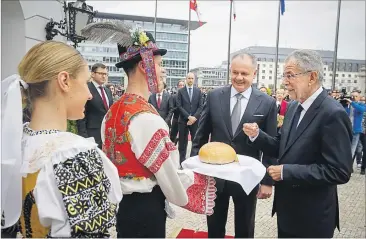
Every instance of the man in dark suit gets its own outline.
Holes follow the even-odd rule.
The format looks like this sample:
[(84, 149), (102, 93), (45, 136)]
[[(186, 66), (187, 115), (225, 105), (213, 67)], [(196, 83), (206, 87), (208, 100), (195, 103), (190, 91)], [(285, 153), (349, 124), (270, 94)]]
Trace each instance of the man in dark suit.
[[(173, 94), (172, 96), (171, 94), (169, 105), (169, 112), (170, 116), (168, 118), (172, 119), (172, 124), (170, 134), (170, 138), (172, 142), (177, 143), (178, 126), (179, 114), (179, 110), (177, 107), (177, 98), (178, 94)], [(180, 80), (177, 85), (177, 88), (178, 90), (184, 87), (185, 85), (184, 80)]]
[(103, 85), (107, 82), (108, 74), (105, 64), (97, 63), (92, 66), (91, 73), (91, 82), (88, 83), (88, 86), (93, 98), (86, 103), (85, 108), (85, 115), (84, 119), (77, 121), (78, 134), (84, 137), (94, 137), (95, 141), (98, 145), (99, 148), (102, 148), (101, 131), (101, 126), (103, 119), (107, 112), (109, 108), (113, 103), (113, 99), (112, 92), (106, 87)]
[(257, 123), (248, 123), (243, 126), (243, 130), (250, 138), (249, 144), (277, 158), (279, 165), (268, 167), (268, 172), (275, 182), (275, 193), (273, 205), (273, 214), (277, 212), (278, 237), (332, 238), (335, 227), (339, 227), (339, 209), (337, 191), (337, 185), (347, 183), (350, 178), (352, 166), (351, 144), (352, 138), (352, 126), (349, 118), (341, 105), (327, 94), (326, 90), (320, 86), (323, 79), (323, 63), (318, 53), (308, 50), (297, 50), (290, 54), (285, 61), (284, 76), (284, 84), (288, 90), (290, 96), (294, 101), (289, 106), (280, 133), (275, 137), (270, 136), (258, 128)]
[(169, 127), (171, 126), (171, 116), (169, 113), (169, 107), (170, 97), (169, 93), (164, 90), (165, 86), (164, 82), (163, 81), (159, 81), (158, 88), (158, 92), (150, 95), (148, 102), (153, 105), (158, 112), (161, 117), (165, 120)]
[[(237, 154), (249, 156), (261, 160), (261, 152), (245, 143), (248, 138), (241, 129), (244, 123), (253, 121), (257, 122), (262, 130), (273, 136), (276, 134), (276, 125), (277, 109), (275, 100), (267, 94), (260, 91), (252, 87), (252, 82), (256, 75), (257, 62), (254, 56), (246, 53), (242, 53), (233, 57), (230, 72), (232, 85), (216, 89), (209, 92), (199, 124), (197, 133), (193, 141), (191, 156), (197, 155), (200, 148), (207, 142), (210, 135), (212, 142), (222, 142), (232, 146)], [(232, 197), (235, 205), (235, 237), (240, 238), (254, 238), (255, 214), (257, 197), (262, 199), (271, 197), (273, 181), (267, 173), (260, 185), (253, 189), (251, 193), (247, 195), (239, 184), (234, 182), (216, 179), (216, 185), (218, 190), (215, 205), (214, 214), (207, 217), (208, 231), (209, 238), (224, 238), (230, 197)], [(273, 159), (264, 154), (262, 160), (263, 164), (267, 167), (273, 163)]]
[(180, 155), (180, 164), (186, 159), (186, 153), (188, 142), (188, 135), (190, 131), (192, 141), (194, 139), (197, 129), (198, 125), (198, 121), (200, 117), (202, 111), (203, 105), (201, 90), (193, 85), (194, 84), (195, 76), (193, 73), (188, 73), (186, 80), (186, 86), (179, 90), (178, 89), (177, 100), (176, 105), (180, 112), (178, 123), (179, 139), (179, 143), (178, 147)]

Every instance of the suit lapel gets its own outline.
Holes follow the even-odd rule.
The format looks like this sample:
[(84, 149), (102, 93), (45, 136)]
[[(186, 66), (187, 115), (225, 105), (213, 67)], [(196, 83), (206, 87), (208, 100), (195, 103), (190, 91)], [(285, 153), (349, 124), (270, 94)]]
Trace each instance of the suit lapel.
[[(325, 98), (326, 98), (327, 94), (325, 90), (323, 90), (323, 91), (315, 100), (311, 105), (309, 109), (306, 112), (304, 116), (300, 122), (296, 131), (296, 134), (294, 138), (291, 142), (288, 142), (283, 153), (283, 156), (288, 150), (299, 138), (308, 127), (308, 126), (319, 112), (319, 107)], [(290, 126), (291, 124), (292, 126), (292, 122), (295, 112), (297, 111), (293, 110), (293, 114), (291, 122)], [(288, 132), (286, 137), (287, 137), (286, 141), (288, 140), (289, 134), (291, 132)]]
[(188, 93), (188, 89), (186, 85), (183, 91), (184, 96), (185, 96), (188, 101), (189, 103), (190, 101), (189, 94)]
[(222, 89), (220, 102), (221, 106), (221, 112), (226, 126), (230, 136), (232, 138), (233, 136), (231, 128), (232, 128), (231, 124), (230, 105), (230, 91), (231, 87), (229, 86)]
[(165, 106), (168, 101), (167, 98), (168, 97), (168, 93), (164, 92), (163, 91), (161, 106), (164, 104)]
[(152, 94), (151, 99), (151, 103), (157, 110), (158, 108), (157, 104), (157, 100), (156, 97), (157, 99), (157, 95), (155, 92), (154, 94)]
[(94, 100), (97, 101), (101, 108), (104, 108), (102, 109), (106, 110), (101, 96), (98, 89), (95, 86), (91, 81), (89, 87), (89, 88), (92, 94)]
[(242, 130), (242, 125), (245, 123), (249, 123), (253, 118), (253, 116), (255, 112), (261, 103), (261, 101), (262, 101), (259, 93), (253, 88), (252, 87), (252, 92), (247, 105), (245, 111), (243, 115), (236, 131), (234, 135), (234, 138), (238, 136), (238, 135)]

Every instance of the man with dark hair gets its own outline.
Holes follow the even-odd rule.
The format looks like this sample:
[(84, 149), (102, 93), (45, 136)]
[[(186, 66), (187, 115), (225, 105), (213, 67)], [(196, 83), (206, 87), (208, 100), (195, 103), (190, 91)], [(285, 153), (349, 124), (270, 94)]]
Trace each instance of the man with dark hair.
[[(178, 121), (180, 112), (177, 106), (177, 98), (178, 94), (175, 94), (171, 96), (169, 104), (169, 117), (167, 118), (172, 118), (172, 122), (171, 126), (170, 137), (171, 141), (177, 144), (178, 126)], [(185, 86), (184, 80), (179, 80), (177, 86), (177, 91)]]
[(120, 183), (124, 196), (119, 205), (119, 210), (117, 216), (117, 238), (165, 238), (166, 215), (172, 216), (172, 209), (168, 202), (185, 208), (196, 213), (205, 214), (212, 214), (214, 195), (209, 194), (209, 190), (215, 190), (213, 178), (198, 174), (188, 170), (178, 170), (179, 164), (179, 154), (169, 137), (169, 128), (152, 105), (147, 101), (151, 93), (157, 93), (158, 84), (162, 84), (162, 56), (166, 54), (167, 50), (158, 48), (151, 33), (146, 32), (139, 28), (133, 29), (121, 22), (103, 22), (91, 24), (82, 34), (91, 40), (96, 39), (100, 40), (101, 29), (106, 28), (103, 38), (108, 39), (112, 37), (118, 44), (118, 49), (121, 60), (115, 67), (124, 69), (128, 77), (128, 85), (125, 93), (109, 110), (103, 122), (102, 127), (103, 150), (115, 165), (120, 177)]
[(188, 144), (188, 137), (190, 132), (192, 141), (194, 139), (197, 129), (198, 125), (198, 121), (200, 117), (202, 111), (203, 105), (203, 100), (201, 91), (198, 87), (194, 86), (195, 76), (192, 72), (187, 74), (186, 81), (186, 86), (179, 90), (177, 94), (177, 107), (180, 112), (179, 121), (178, 119), (179, 143), (178, 145), (180, 157), (180, 164), (186, 159), (186, 152)]
[(88, 84), (89, 89), (93, 97), (93, 98), (86, 103), (85, 108), (85, 115), (84, 119), (77, 121), (78, 134), (86, 138), (93, 137), (99, 148), (102, 148), (101, 133), (101, 126), (103, 119), (109, 108), (113, 103), (113, 96), (111, 91), (105, 85), (107, 81), (108, 77), (107, 67), (101, 63), (97, 63), (92, 66), (91, 71), (91, 80)]
[[(245, 143), (248, 138), (242, 130), (242, 125), (246, 122), (256, 121), (262, 130), (273, 136), (276, 134), (277, 126), (276, 120), (277, 116), (277, 109), (275, 100), (267, 94), (260, 91), (251, 86), (254, 78), (255, 80), (257, 65), (255, 56), (249, 53), (240, 53), (232, 58), (230, 70), (231, 85), (223, 87), (217, 88), (209, 92), (207, 98), (198, 127), (197, 134), (193, 140), (191, 156), (198, 155), (200, 148), (207, 143), (210, 136), (212, 142), (221, 142), (230, 145), (234, 149), (237, 154), (249, 156), (255, 158), (263, 163), (267, 167), (276, 161), (265, 153), (262, 155), (261, 151), (250, 146)], [(224, 238), (228, 212), (230, 197), (232, 197), (234, 203), (235, 217), (235, 238), (254, 238), (255, 215), (257, 199), (265, 199), (271, 197), (273, 181), (268, 174), (263, 178), (260, 184), (253, 189), (249, 194), (246, 194), (241, 186), (237, 183), (230, 181), (220, 179), (216, 179), (216, 183), (218, 190), (215, 202), (215, 210), (213, 215), (207, 217), (208, 233), (208, 238)]]
[(164, 90), (166, 86), (162, 79), (158, 84), (158, 92), (151, 94), (149, 98), (148, 102), (153, 105), (160, 115), (168, 125), (170, 128), (171, 124), (171, 116), (173, 116), (169, 114), (169, 110), (170, 94)]

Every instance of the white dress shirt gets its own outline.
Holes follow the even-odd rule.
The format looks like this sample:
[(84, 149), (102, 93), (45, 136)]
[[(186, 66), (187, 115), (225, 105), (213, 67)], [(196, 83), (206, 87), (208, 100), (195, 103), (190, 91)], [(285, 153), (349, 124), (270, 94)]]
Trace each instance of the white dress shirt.
[(95, 86), (101, 98), (102, 99), (103, 99), (101, 89), (98, 87), (102, 86), (104, 90), (105, 95), (108, 107), (110, 106), (109, 103), (109, 99), (104, 87), (104, 85), (100, 85), (94, 81), (92, 80), (93, 85)]
[[(241, 98), (241, 112), (240, 119), (242, 118), (245, 111), (250, 97), (252, 92), (252, 87), (250, 87), (245, 91), (240, 94), (244, 97)], [(230, 106), (230, 115), (231, 115), (235, 105), (237, 101), (236, 93), (237, 94), (239, 93), (232, 85), (231, 89)]]
[(156, 96), (156, 100), (158, 103), (159, 99), (159, 94), (160, 96), (160, 101), (162, 104), (162, 100), (163, 92), (159, 93), (157, 93)]
[(299, 125), (305, 114), (309, 109), (310, 107), (319, 95), (322, 93), (323, 89), (322, 87), (319, 87), (319, 89), (311, 95), (308, 99), (304, 101), (301, 105), (303, 108), (302, 112), (301, 112), (299, 120), (297, 126)]

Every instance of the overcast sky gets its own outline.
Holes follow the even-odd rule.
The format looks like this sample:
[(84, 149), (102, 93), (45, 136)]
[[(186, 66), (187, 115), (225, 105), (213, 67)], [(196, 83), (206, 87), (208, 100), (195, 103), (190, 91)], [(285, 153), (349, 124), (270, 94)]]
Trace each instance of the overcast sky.
[[(280, 38), (279, 45), (281, 47), (333, 50), (335, 41), (336, 20), (338, 0), (322, 1), (286, 1), (286, 11), (281, 18)], [(191, 33), (191, 45), (190, 68), (201, 66), (214, 66), (227, 59), (228, 41), (230, 0), (212, 1), (197, 0), (202, 19), (206, 24)], [(247, 47), (256, 45), (261, 46), (276, 46), (277, 17), (278, 1), (235, 1), (237, 20), (232, 22), (231, 52)], [(338, 49), (338, 58), (357, 59), (365, 60), (365, 1), (342, 1)], [(94, 6), (95, 10), (103, 12), (148, 16), (155, 16), (155, 1), (133, 1), (87, 1), (88, 4)], [(189, 0), (173, 1), (159, 0), (158, 5), (158, 17), (188, 20)], [(192, 11), (192, 20), (197, 20), (196, 14)]]

